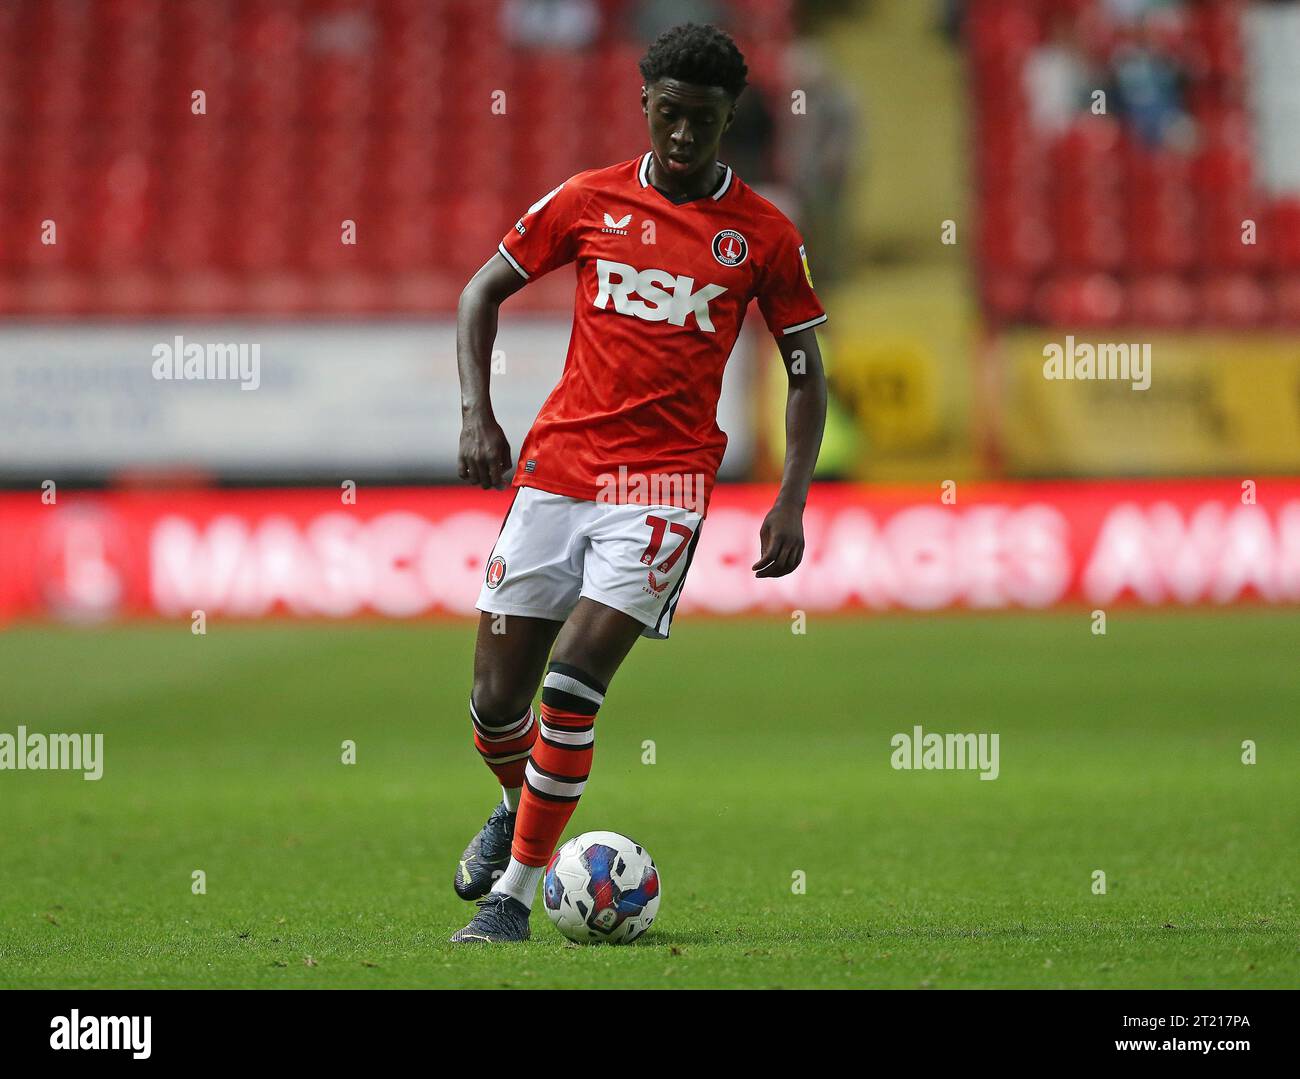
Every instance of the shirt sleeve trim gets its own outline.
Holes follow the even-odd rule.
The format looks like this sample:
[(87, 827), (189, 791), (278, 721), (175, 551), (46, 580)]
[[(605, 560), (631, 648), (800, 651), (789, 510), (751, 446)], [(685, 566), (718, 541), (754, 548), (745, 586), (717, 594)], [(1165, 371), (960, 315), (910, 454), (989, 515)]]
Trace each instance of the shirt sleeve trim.
[(530, 275), (517, 261), (506, 248), (503, 241), (498, 246), (498, 251), (514, 269), (522, 276), (525, 281), (529, 280)]
[(828, 315), (824, 313), (822, 315), (807, 321), (784, 328), (781, 332), (782, 336), (789, 335), (815, 326), (823, 323), (827, 321)]

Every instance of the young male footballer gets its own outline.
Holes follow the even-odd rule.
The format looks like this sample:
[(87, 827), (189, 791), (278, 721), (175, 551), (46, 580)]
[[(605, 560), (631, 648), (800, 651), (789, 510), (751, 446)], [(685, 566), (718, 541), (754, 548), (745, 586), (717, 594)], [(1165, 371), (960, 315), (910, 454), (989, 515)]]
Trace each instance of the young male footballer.
[[(726, 443), (715, 419), (724, 369), (750, 300), (755, 298), (788, 369), (787, 447), (782, 484), (760, 530), (756, 577), (781, 577), (798, 567), (804, 551), (802, 515), (824, 427), (827, 388), (814, 328), (827, 319), (812, 287), (801, 237), (788, 219), (717, 159), (720, 139), (731, 123), (748, 69), (731, 37), (712, 26), (685, 24), (661, 34), (639, 64), (651, 149), (632, 160), (573, 176), (531, 206), (465, 288), (458, 308), (457, 349), (462, 401), (460, 478), (487, 488), (504, 486), (513, 455), (489, 401), (489, 367), (501, 303), (529, 282), (567, 263), (577, 264), (573, 327), (564, 371), (524, 441), (513, 474), (514, 498), (485, 567), (470, 705), (475, 745), (505, 794), (464, 853), (454, 879), (459, 896), (479, 901), (477, 913), (452, 942), (525, 941), (537, 886), (585, 787), (592, 762), (595, 720), (616, 671), (638, 637), (667, 638)], [(541, 685), (540, 715), (531, 705)]]

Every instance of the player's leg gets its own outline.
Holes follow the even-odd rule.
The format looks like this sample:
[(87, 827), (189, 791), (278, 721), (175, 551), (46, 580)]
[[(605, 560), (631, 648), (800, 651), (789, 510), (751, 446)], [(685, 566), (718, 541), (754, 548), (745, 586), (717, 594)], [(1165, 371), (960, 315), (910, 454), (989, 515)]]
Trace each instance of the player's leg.
[(541, 701), (540, 732), (527, 763), (510, 867), (498, 883), (509, 893), (518, 882), (518, 896), (530, 906), (537, 882), (572, 815), (589, 776), (594, 749), (595, 719), (613, 676), (643, 630), (643, 623), (602, 603), (586, 598), (580, 600), (558, 637), (544, 676)]
[(465, 849), (457, 866), (454, 884), (457, 894), (467, 900), (484, 896), (508, 864), (526, 763), (538, 733), (532, 706), (549, 652), (562, 623), (558, 621), (483, 612), (480, 617), (476, 643), (470, 709), (475, 747), (502, 787), (502, 800), (495, 806), (485, 825)]
[(638, 636), (666, 637), (699, 532), (702, 515), (677, 506), (590, 505), (584, 510), (581, 594), (558, 636), (543, 681), (539, 734), (528, 759), (509, 864), (469, 925), (452, 937), (453, 941), (503, 942), (527, 939), (529, 912), (545, 867), (575, 809), (591, 767), (596, 716), (611, 680)]
[(581, 530), (586, 506), (573, 500), (528, 488), (518, 488), (489, 555), (476, 607), (482, 612), (475, 651), (474, 680), (469, 707), (475, 745), (503, 788), (503, 798), (480, 833), (468, 846), (456, 870), (455, 887), (461, 898), (476, 899), (486, 894), (507, 863), (524, 767), (538, 730), (531, 707), (554, 637), (578, 600), (582, 579), (581, 552), (586, 543)]
[(475, 648), (473, 683), (470, 701), (476, 748), (503, 788), (504, 802), (512, 812), (516, 811), (528, 753), (537, 735), (531, 707), (540, 684), (545, 664), (562, 621), (481, 612)]
[(614, 674), (645, 627), (644, 622), (594, 600), (582, 598), (559, 632), (543, 681), (539, 731), (527, 761), (508, 867), (495, 884), (476, 917), (451, 939), (455, 942), (501, 942), (527, 939), (529, 914), (541, 875), (578, 802), (589, 773), (594, 745), (594, 719)]

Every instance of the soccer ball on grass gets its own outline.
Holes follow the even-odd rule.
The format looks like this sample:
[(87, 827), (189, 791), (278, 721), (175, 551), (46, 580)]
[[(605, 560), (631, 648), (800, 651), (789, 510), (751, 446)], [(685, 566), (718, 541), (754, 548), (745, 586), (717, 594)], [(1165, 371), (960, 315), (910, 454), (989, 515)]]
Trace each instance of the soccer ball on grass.
[(566, 841), (553, 855), (545, 871), (543, 890), (544, 908), (561, 933), (575, 943), (629, 943), (643, 934), (652, 924), (660, 903), (659, 873), (648, 851), (623, 835), (608, 831), (591, 831)]

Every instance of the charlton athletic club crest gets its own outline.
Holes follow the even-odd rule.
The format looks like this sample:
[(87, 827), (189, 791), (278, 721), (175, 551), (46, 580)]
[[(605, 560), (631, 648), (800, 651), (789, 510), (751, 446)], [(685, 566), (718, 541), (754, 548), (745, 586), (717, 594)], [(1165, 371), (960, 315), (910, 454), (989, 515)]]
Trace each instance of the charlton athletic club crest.
[(504, 559), (500, 556), (494, 556), (488, 564), (486, 572), (486, 584), (489, 589), (495, 589), (501, 582), (505, 574), (506, 564)]
[(734, 230), (728, 229), (717, 232), (712, 242), (712, 251), (716, 260), (724, 266), (736, 266), (742, 263), (748, 255), (748, 243), (742, 234)]

